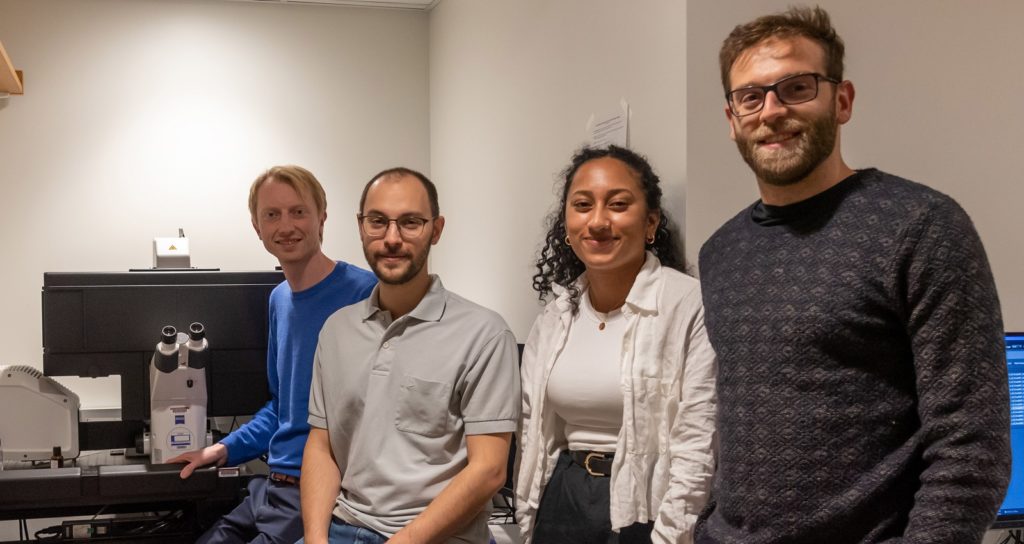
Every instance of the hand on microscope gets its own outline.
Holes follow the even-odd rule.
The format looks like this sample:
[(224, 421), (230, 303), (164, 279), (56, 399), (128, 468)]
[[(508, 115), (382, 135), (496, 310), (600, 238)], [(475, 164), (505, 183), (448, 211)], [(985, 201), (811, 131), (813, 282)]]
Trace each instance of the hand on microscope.
[(221, 442), (196, 451), (188, 452), (175, 457), (168, 460), (167, 463), (187, 463), (180, 473), (180, 477), (184, 479), (188, 478), (198, 468), (212, 464), (216, 464), (218, 467), (222, 466), (226, 463), (228, 456), (227, 448)]

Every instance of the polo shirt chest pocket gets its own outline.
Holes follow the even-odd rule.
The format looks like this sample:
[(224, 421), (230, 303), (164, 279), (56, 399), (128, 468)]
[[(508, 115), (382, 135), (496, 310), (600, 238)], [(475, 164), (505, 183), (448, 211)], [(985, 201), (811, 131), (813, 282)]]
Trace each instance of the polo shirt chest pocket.
[(448, 429), (449, 413), (448, 409), (452, 388), (452, 384), (425, 380), (409, 375), (404, 375), (402, 380), (397, 401), (395, 425), (397, 430), (435, 438), (444, 435)]

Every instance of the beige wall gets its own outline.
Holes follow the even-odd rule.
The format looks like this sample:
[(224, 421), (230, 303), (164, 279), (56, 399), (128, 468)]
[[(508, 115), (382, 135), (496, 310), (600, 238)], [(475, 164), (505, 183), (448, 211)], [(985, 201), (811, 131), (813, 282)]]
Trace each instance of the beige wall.
[[(150, 266), (153, 236), (174, 236), (180, 226), (192, 240), (192, 265), (233, 270), (270, 269), (278, 263), (261, 246), (250, 225), (246, 203), (249, 182), (270, 165), (291, 162), (309, 167), (326, 186), (329, 201), (325, 245), (328, 255), (365, 266), (353, 217), (363, 182), (382, 167), (399, 163), (425, 169), (429, 166), (427, 16), (420, 12), (187, 0), (3, 0), (0, 4), (0, 37), (15, 64), (25, 72), (26, 94), (0, 101), (0, 180), (4, 194), (0, 228), (4, 235), (4, 261), (0, 274), (6, 292), (0, 318), (0, 364), (28, 364), (41, 367), (40, 289), (43, 271), (117, 271)], [(119, 406), (118, 387), (109, 379), (65, 379), (87, 407)]]
[[(861, 1), (819, 0), (819, 4), (828, 9), (847, 46), (847, 75), (856, 85), (853, 119), (842, 130), (844, 156), (853, 168), (873, 166), (931, 186), (954, 197), (971, 215), (986, 247), (995, 275), (1008, 330), (1024, 330), (1024, 186), (1017, 161), (1024, 146), (1021, 128), (1024, 124), (1024, 63), (1014, 43), (1019, 42), (1019, 22), (1024, 19), (1024, 3), (1014, 0), (989, 0), (983, 3), (946, 0)], [(718, 47), (734, 25), (786, 7), (790, 0), (752, 0), (743, 2), (688, 2), (687, 49), (688, 166), (687, 173), (687, 240), (691, 257), (720, 224), (757, 198), (754, 179), (729, 139), (717, 62)]]
[(430, 14), (431, 170), (439, 187), (442, 211), (449, 218), (443, 238), (433, 255), (431, 266), (458, 292), (502, 313), (522, 343), (540, 307), (531, 285), (534, 259), (543, 237), (542, 220), (558, 198), (554, 193), (556, 176), (586, 137), (585, 125), (590, 115), (614, 109), (624, 98), (632, 107), (631, 147), (648, 155), (665, 184), (667, 210), (682, 222), (686, 162), (685, 99), (685, 2), (674, 0), (529, 0), (515, 1), (443, 0)]

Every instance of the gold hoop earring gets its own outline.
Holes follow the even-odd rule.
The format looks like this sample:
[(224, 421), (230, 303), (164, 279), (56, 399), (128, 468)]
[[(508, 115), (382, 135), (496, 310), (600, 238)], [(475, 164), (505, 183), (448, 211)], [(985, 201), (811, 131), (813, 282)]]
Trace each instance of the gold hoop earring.
[(656, 237), (655, 235), (651, 235), (650, 237), (646, 239), (646, 243), (649, 245), (653, 245), (654, 242)]
[(568, 246), (571, 246), (570, 240), (567, 234), (563, 242)]

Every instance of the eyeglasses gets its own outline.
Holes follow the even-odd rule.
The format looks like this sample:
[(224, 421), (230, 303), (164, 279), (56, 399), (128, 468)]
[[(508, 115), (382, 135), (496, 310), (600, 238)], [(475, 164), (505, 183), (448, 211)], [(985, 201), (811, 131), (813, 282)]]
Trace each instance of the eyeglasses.
[(394, 219), (389, 218), (385, 216), (376, 214), (366, 215), (359, 214), (357, 217), (365, 235), (372, 238), (379, 238), (384, 237), (391, 223), (395, 223), (402, 238), (407, 239), (417, 238), (422, 234), (424, 225), (433, 219), (414, 216), (405, 216)]
[(782, 104), (793, 105), (811, 101), (817, 97), (819, 86), (818, 81), (822, 80), (838, 85), (841, 82), (818, 73), (808, 73), (787, 77), (767, 86), (750, 86), (727, 92), (726, 96), (731, 112), (738, 117), (750, 115), (760, 112), (764, 106), (768, 92), (774, 91), (778, 99)]

